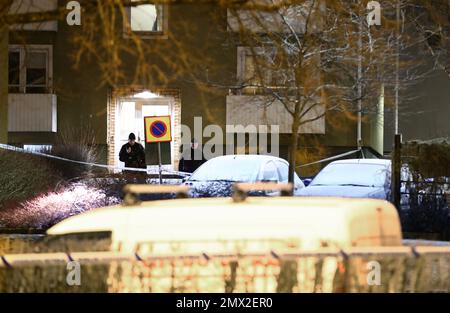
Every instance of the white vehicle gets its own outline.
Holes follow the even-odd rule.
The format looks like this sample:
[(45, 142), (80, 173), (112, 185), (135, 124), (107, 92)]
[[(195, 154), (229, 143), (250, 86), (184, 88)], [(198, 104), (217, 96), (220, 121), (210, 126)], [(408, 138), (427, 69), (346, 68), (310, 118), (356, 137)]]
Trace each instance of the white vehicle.
[[(313, 198), (293, 197), (250, 197), (242, 199), (232, 198), (180, 199), (143, 202), (137, 201), (122, 205), (96, 209), (67, 219), (55, 225), (47, 231), (47, 235), (63, 235), (79, 233), (112, 232), (113, 249), (134, 252), (139, 242), (154, 242), (152, 254), (180, 253), (237, 253), (242, 247), (237, 243), (249, 241), (254, 243), (245, 246), (245, 252), (267, 251), (292, 247), (296, 249), (317, 249), (324, 247), (342, 249), (350, 247), (402, 246), (402, 237), (399, 219), (396, 209), (389, 202), (372, 199)], [(152, 186), (143, 186), (141, 190), (156, 188)], [(184, 243), (180, 246), (173, 246), (173, 242)], [(177, 185), (174, 190), (184, 188)]]
[(331, 163), (321, 170), (308, 186), (298, 193), (302, 196), (318, 196), (322, 197), (326, 196), (337, 197), (362, 198), (368, 198), (381, 199), (385, 200), (389, 198), (390, 192), (391, 161), (382, 159), (350, 159), (346, 160), (336, 161)]
[[(208, 161), (201, 166), (185, 181), (185, 185), (190, 186), (193, 190), (192, 196), (197, 197), (203, 197), (230, 196), (232, 192), (232, 184), (237, 182), (250, 183), (263, 182), (280, 183), (284, 183), (288, 182), (289, 163), (286, 160), (276, 157), (264, 155), (228, 155), (214, 158)], [(299, 177), (295, 173), (294, 186), (294, 196), (305, 186)]]
[[(114, 292), (173, 292), (174, 280), (178, 292), (228, 292), (226, 279), (231, 267), (230, 259), (239, 262), (235, 274), (233, 292), (276, 292), (283, 280), (278, 275), (296, 275), (298, 279), (294, 292), (312, 292), (316, 290), (317, 280), (320, 276), (321, 292), (330, 292), (342, 284), (335, 277), (342, 265), (339, 257), (324, 258), (319, 269), (316, 257), (299, 257), (294, 261), (296, 274), (282, 274), (286, 266), (282, 262), (268, 263), (274, 254), (278, 257), (285, 255), (288, 260), (295, 260), (289, 254), (325, 251), (339, 254), (342, 249), (360, 248), (364, 251), (391, 247), (402, 249), (402, 237), (399, 219), (396, 209), (387, 201), (364, 199), (281, 197), (238, 197), (233, 198), (181, 199), (147, 202), (131, 201), (126, 205), (97, 209), (62, 221), (47, 231), (50, 236), (64, 236), (78, 233), (111, 232), (111, 250), (132, 257), (136, 255), (150, 262), (134, 262), (121, 265), (117, 262), (110, 264), (108, 277)], [(357, 276), (357, 285), (366, 286), (367, 273), (365, 261), (356, 258), (350, 265), (357, 271), (351, 277), (353, 284)], [(150, 190), (154, 186), (131, 187), (129, 192), (136, 194)], [(175, 186), (174, 190), (185, 187), (184, 196), (187, 191), (186, 186)], [(251, 184), (240, 184), (233, 187), (243, 192), (238, 186)], [(169, 260), (170, 255), (176, 259)]]

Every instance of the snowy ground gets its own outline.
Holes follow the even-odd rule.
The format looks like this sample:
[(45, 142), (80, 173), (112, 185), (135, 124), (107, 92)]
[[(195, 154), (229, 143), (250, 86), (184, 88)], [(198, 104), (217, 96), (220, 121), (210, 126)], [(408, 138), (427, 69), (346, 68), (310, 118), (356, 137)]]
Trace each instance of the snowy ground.
[(86, 211), (91, 209), (120, 203), (121, 199), (114, 196), (108, 196), (103, 190), (91, 187), (82, 183), (74, 183), (59, 191), (48, 193), (22, 203), (17, 207), (0, 211), (0, 227), (26, 229), (24, 228), (41, 229), (45, 229), (66, 218)]
[[(57, 187), (54, 191), (45, 193), (30, 199), (21, 203), (16, 206), (0, 210), (0, 229), (31, 229), (44, 230), (64, 219), (84, 212), (96, 208), (120, 204), (123, 198), (122, 187), (129, 183), (139, 183), (136, 181), (132, 181), (119, 178), (90, 178), (72, 182), (66, 182), (62, 185)], [(165, 179), (163, 184), (179, 184), (181, 179)], [(156, 179), (147, 179), (146, 184), (156, 184), (160, 181)]]

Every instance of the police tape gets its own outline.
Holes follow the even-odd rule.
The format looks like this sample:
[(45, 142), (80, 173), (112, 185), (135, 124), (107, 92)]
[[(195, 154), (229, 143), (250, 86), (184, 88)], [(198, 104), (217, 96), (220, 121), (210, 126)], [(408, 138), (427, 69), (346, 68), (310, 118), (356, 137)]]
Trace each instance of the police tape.
[[(40, 152), (27, 150), (22, 148), (4, 144), (0, 144), (0, 149), (12, 151), (21, 153), (34, 155), (42, 157), (61, 161), (71, 163), (82, 165), (95, 167), (115, 171), (124, 171), (141, 172), (149, 174), (158, 174), (158, 171), (151, 171), (147, 169), (139, 168), (117, 167), (109, 165), (88, 162), (73, 160)], [(191, 173), (176, 171), (169, 171), (163, 169), (162, 172), (165, 173), (186, 177), (191, 175)]]
[(301, 168), (313, 165), (327, 162), (343, 158), (344, 157), (361, 152), (361, 149), (357, 149), (357, 150), (350, 151), (342, 154), (331, 157), (313, 162), (310, 163), (297, 166), (295, 167), (297, 168)]
[[(41, 152), (26, 150), (22, 148), (4, 144), (0, 144), (0, 149), (8, 150), (22, 153), (31, 154), (39, 156), (77, 164), (102, 168), (115, 171), (127, 171), (151, 173), (159, 173), (157, 172), (152, 172), (147, 169), (138, 168), (134, 168), (118, 167), (102, 164), (86, 162), (73, 160), (65, 158), (47, 154)], [(345, 153), (324, 159), (309, 163), (297, 166), (296, 168), (301, 168), (313, 165), (331, 161), (342, 158), (346, 156), (351, 155), (357, 153), (361, 151), (361, 148), (356, 150), (350, 151)], [(190, 173), (177, 171), (173, 171), (163, 170), (162, 172), (185, 177), (192, 175)]]

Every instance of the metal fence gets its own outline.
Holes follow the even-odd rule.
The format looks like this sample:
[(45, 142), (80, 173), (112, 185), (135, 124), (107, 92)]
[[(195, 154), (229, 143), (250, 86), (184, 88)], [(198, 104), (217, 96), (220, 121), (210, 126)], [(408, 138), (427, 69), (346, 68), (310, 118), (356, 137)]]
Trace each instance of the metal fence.
[[(194, 254), (153, 255), (149, 253), (91, 252), (22, 254), (5, 255), (0, 258), (0, 292), (450, 292), (450, 247), (366, 247), (342, 250), (334, 249), (324, 249), (312, 251), (270, 251), (266, 253)], [(67, 268), (68, 262), (79, 262), (81, 285), (77, 286), (68, 286), (66, 279), (70, 272)]]
[(425, 238), (430, 238), (442, 240), (450, 240), (450, 209), (448, 195), (450, 192), (450, 177), (446, 177), (448, 172), (448, 168), (446, 150), (425, 146), (419, 149), (419, 145), (401, 144), (401, 135), (396, 135), (395, 140), (394, 149), (392, 155), (392, 194), (391, 201), (398, 207), (401, 218), (403, 232), (416, 234), (420, 237)]

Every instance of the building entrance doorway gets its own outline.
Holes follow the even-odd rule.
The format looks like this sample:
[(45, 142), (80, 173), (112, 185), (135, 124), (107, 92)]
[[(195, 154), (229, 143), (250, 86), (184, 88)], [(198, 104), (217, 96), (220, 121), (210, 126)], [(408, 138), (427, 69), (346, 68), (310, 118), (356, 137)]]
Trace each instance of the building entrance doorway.
[[(156, 170), (158, 163), (157, 144), (146, 144), (145, 140), (144, 117), (149, 116), (162, 116), (169, 115), (173, 118), (174, 112), (174, 98), (170, 97), (160, 97), (149, 99), (144, 99), (133, 97), (122, 97), (117, 100), (115, 134), (115, 164), (120, 168), (124, 168), (124, 163), (119, 161), (119, 153), (122, 146), (128, 141), (128, 135), (133, 132), (136, 136), (136, 141), (145, 147), (147, 168), (151, 171), (153, 166)], [(161, 143), (162, 163), (165, 170), (174, 170), (175, 160), (175, 146), (173, 142)], [(174, 120), (176, 119), (172, 118), (172, 129), (175, 129)]]

